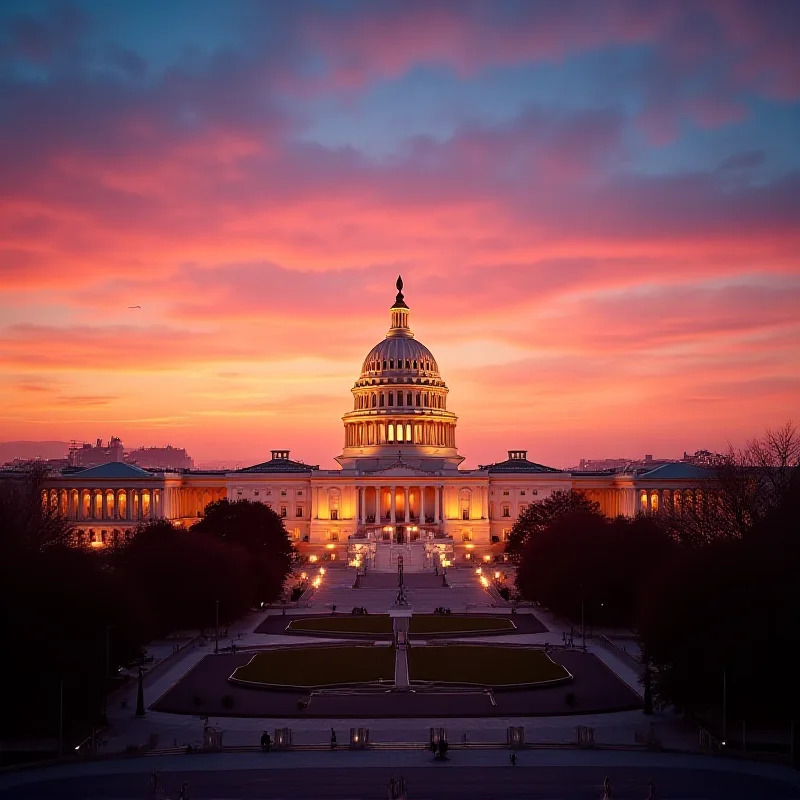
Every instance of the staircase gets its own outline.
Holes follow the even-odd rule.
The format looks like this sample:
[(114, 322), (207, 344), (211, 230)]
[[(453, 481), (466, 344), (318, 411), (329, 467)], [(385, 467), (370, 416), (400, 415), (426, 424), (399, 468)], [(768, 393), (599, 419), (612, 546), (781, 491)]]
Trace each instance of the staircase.
[(423, 543), (404, 544), (378, 543), (376, 550), (375, 561), (373, 569), (377, 572), (397, 572), (398, 556), (403, 555), (403, 567), (405, 572), (423, 572), (425, 568), (425, 552)]

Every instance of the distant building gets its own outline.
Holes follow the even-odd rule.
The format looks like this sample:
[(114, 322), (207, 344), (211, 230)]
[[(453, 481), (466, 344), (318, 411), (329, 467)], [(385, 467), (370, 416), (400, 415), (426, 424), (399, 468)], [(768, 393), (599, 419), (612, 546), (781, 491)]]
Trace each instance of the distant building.
[(679, 459), (654, 459), (651, 454), (646, 454), (643, 459), (620, 458), (598, 459), (581, 459), (579, 465), (567, 469), (573, 472), (636, 471), (654, 469), (665, 464), (676, 463)]
[(698, 450), (693, 454), (689, 454), (685, 452), (682, 461), (688, 463), (700, 466), (712, 466), (718, 464), (724, 457), (720, 454), (705, 450)]
[(73, 467), (87, 468), (113, 462), (124, 462), (124, 450), (122, 442), (118, 437), (112, 437), (107, 445), (103, 446), (102, 439), (98, 438), (95, 445), (85, 443), (71, 442), (68, 457), (68, 466)]
[(125, 456), (125, 461), (145, 469), (181, 470), (194, 468), (194, 461), (183, 448), (176, 448), (168, 445), (164, 447), (143, 447), (128, 452)]

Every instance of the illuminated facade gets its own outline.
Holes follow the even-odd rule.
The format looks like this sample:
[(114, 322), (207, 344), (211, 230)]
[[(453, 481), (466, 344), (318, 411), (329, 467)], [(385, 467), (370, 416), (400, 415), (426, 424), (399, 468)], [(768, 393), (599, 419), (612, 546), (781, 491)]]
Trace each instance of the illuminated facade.
[(344, 443), (337, 470), (324, 470), (292, 460), (288, 450), (273, 450), (271, 460), (238, 471), (158, 473), (118, 462), (51, 477), (47, 483), (46, 500), (73, 519), (84, 541), (98, 547), (129, 537), (141, 520), (165, 518), (188, 526), (200, 518), (206, 505), (223, 497), (267, 503), (280, 516), (299, 549), (309, 555), (368, 564), (377, 569), (392, 569), (402, 554), (406, 570), (423, 569), (442, 562), (461, 563), (500, 555), (513, 523), (526, 506), (560, 490), (576, 488), (598, 502), (608, 516), (660, 511), (669, 505), (694, 502), (703, 471), (689, 464), (666, 464), (642, 475), (561, 471), (529, 461), (525, 450), (511, 450), (503, 462), (463, 471), (456, 443), (457, 416), (449, 409), (448, 390), (432, 352), (416, 339), (409, 326), (409, 310), (398, 278), (396, 299), (390, 310), (390, 327), (383, 340), (369, 351), (352, 391), (352, 409), (343, 415)]

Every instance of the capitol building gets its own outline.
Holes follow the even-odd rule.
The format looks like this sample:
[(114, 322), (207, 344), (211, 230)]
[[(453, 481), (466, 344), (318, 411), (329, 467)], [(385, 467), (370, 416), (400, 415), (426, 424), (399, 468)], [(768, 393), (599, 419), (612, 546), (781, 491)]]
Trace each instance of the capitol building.
[(153, 471), (118, 462), (52, 475), (45, 481), (45, 501), (72, 519), (84, 544), (104, 547), (128, 539), (142, 521), (164, 518), (188, 527), (202, 517), (207, 504), (225, 498), (266, 503), (283, 519), (287, 531), (301, 553), (317, 559), (345, 560), (379, 569), (392, 569), (400, 555), (407, 570), (428, 568), (440, 563), (463, 564), (501, 556), (513, 523), (525, 508), (559, 490), (578, 489), (597, 502), (608, 516), (654, 513), (696, 501), (702, 472), (690, 464), (670, 463), (643, 473), (561, 471), (529, 460), (526, 449), (508, 450), (506, 459), (470, 470), (459, 469), (463, 458), (457, 448), (457, 415), (452, 411), (448, 388), (433, 353), (414, 336), (409, 323), (410, 312), (398, 277), (396, 298), (390, 309), (390, 325), (383, 339), (368, 352), (352, 390), (351, 410), (343, 415), (344, 440), (338, 469), (324, 470), (291, 459), (289, 449), (273, 449), (269, 460), (237, 471)]

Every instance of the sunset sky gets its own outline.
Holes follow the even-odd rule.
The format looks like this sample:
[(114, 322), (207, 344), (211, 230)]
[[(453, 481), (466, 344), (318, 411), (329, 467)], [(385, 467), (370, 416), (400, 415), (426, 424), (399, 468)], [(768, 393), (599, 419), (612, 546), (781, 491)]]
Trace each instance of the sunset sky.
[(450, 390), (449, 408), (459, 415), (457, 442), (467, 467), (502, 459), (510, 448), (527, 448), (532, 460), (565, 467), (584, 457), (681, 456), (684, 450), (725, 448), (800, 415), (800, 3), (792, 0), (661, 2), (262, 2), (258, 0), (79, 0), (70, 3), (5, 0), (0, 4), (0, 440), (122, 438), (127, 446), (167, 444), (186, 447), (196, 461), (262, 462), (271, 448), (290, 448), (293, 457), (330, 467), (343, 444), (342, 423), (363, 358), (388, 328), (395, 279), (402, 273), (414, 334), (433, 351)]

